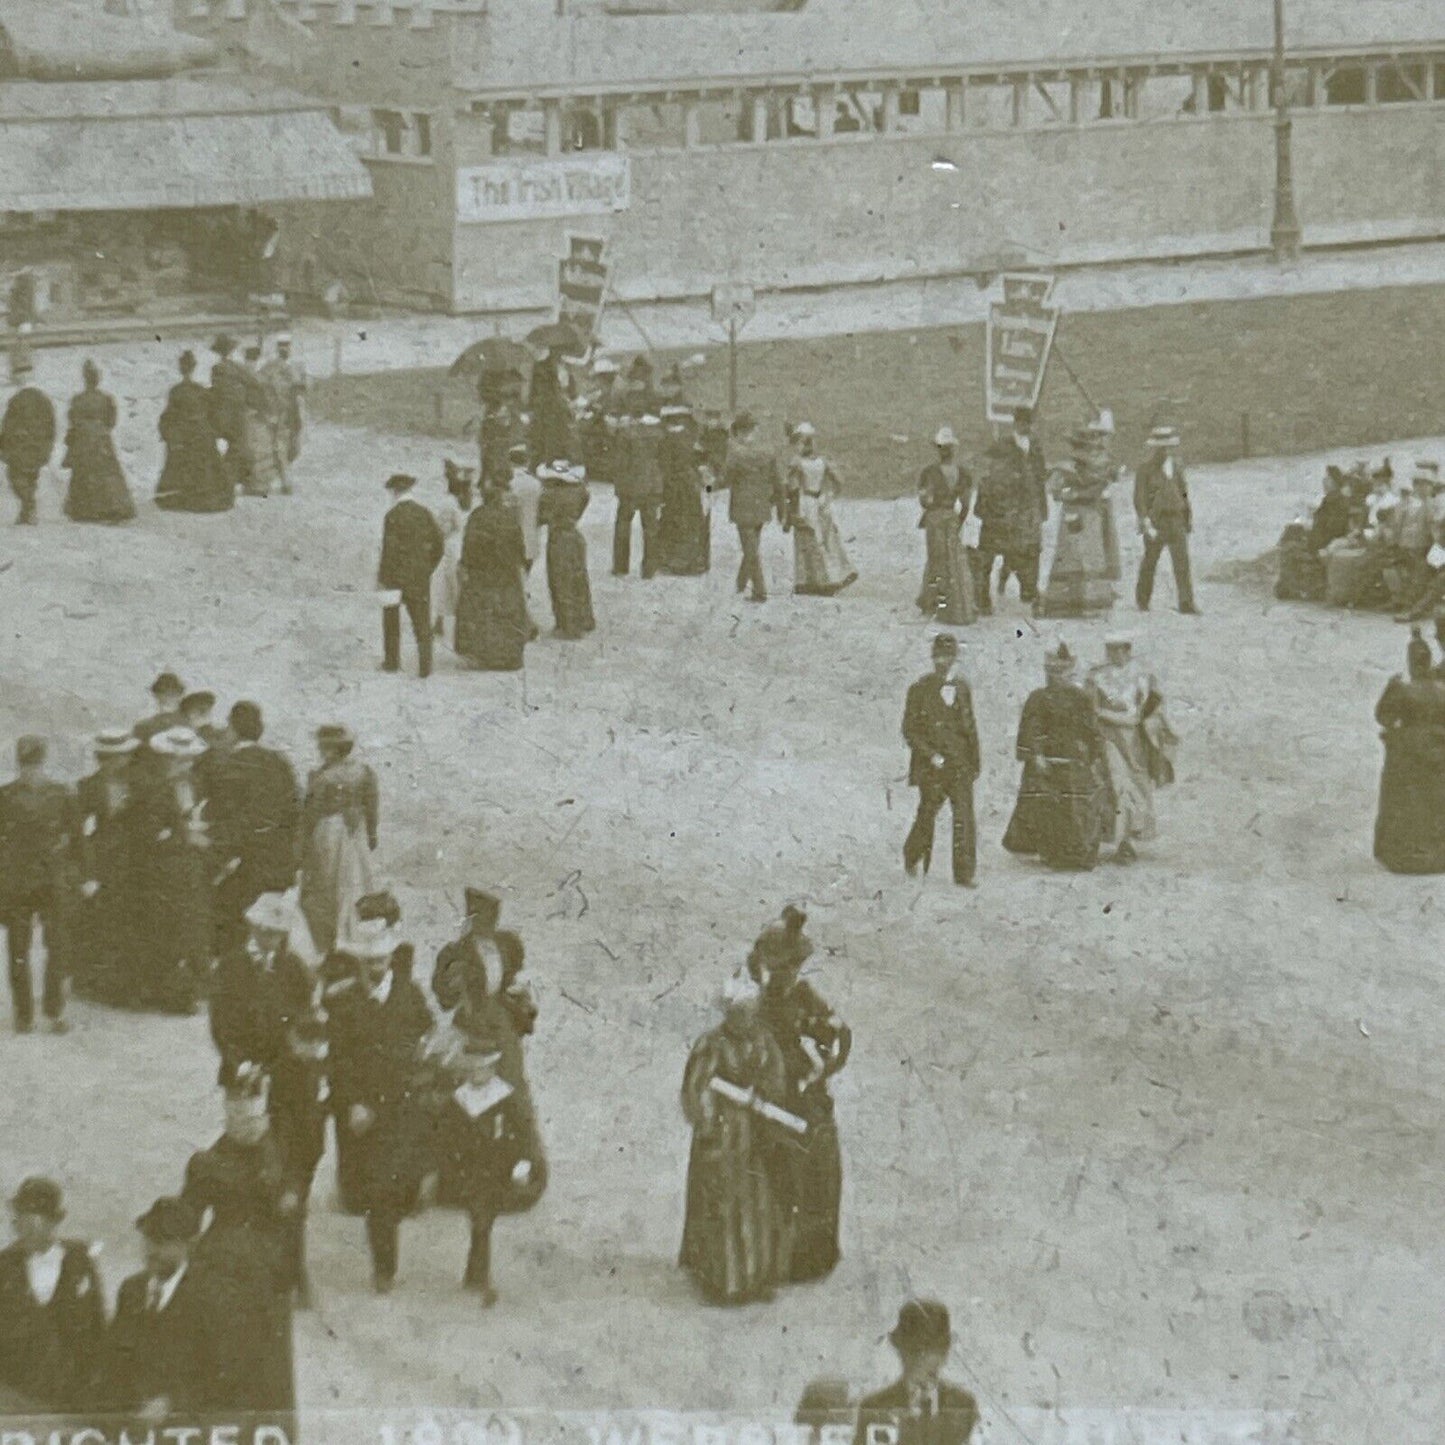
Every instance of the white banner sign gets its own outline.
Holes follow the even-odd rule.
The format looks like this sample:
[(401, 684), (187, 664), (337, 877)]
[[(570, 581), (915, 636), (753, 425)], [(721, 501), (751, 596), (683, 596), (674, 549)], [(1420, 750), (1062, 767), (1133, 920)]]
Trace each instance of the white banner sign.
[(607, 152), (546, 159), (499, 160), (483, 166), (460, 168), (457, 172), (457, 218), (465, 224), (540, 219), (611, 213), (627, 209), (630, 203), (630, 166), (628, 157)]

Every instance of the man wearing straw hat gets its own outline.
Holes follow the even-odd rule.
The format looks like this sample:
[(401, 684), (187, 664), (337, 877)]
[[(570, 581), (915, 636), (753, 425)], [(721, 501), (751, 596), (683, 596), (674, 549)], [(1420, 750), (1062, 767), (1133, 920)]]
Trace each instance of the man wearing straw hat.
[(383, 917), (353, 927), (344, 948), (357, 964), (357, 987), (335, 995), (330, 1008), (330, 1037), (332, 1109), (338, 1134), (346, 1130), (363, 1212), (376, 1292), (389, 1293), (397, 1275), (400, 1221), (413, 1205), (420, 1180), (420, 1121), (412, 1096), (416, 1050), (432, 1023), (431, 1012), (418, 986), (394, 972), (393, 960), (401, 942), (395, 930)]
[(1181, 440), (1178, 430), (1171, 424), (1154, 425), (1147, 440), (1148, 456), (1135, 473), (1134, 506), (1145, 547), (1136, 589), (1136, 601), (1140, 611), (1147, 611), (1151, 604), (1156, 568), (1165, 549), (1169, 550), (1181, 614), (1198, 615), (1193, 593), (1188, 541), (1192, 526), (1192, 512), (1185, 473), (1177, 455)]

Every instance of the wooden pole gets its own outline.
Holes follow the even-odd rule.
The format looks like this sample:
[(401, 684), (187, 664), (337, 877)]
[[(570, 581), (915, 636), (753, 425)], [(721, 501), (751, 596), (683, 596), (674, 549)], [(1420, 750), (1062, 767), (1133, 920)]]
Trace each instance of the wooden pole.
[(728, 386), (728, 405), (730, 417), (736, 415), (738, 406), (737, 327), (736, 317), (729, 319)]

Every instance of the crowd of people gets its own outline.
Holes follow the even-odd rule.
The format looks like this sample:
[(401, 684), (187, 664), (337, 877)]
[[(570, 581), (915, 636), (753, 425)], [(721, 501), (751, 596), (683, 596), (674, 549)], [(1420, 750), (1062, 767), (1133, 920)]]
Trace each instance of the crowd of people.
[[(166, 455), (154, 496), (156, 506), (173, 511), (216, 512), (232, 509), (238, 495), (263, 497), (292, 491), (290, 468), (300, 454), (306, 374), (293, 353), (290, 333), (279, 333), (268, 359), (260, 342), (243, 348), (243, 363), (235, 359), (238, 342), (225, 333), (215, 338), (208, 386), (196, 381), (197, 357), (188, 349), (179, 358), (180, 381), (171, 389), (157, 423)], [(101, 387), (101, 372), (92, 360), (82, 363), (83, 389), (70, 401), (60, 467), (70, 475), (63, 510), (71, 521), (116, 524), (135, 519), (136, 507), (113, 438), (119, 414), (115, 398)], [(33, 364), (27, 352), (11, 366), (15, 388), (0, 419), (0, 459), (19, 507), (16, 523), (35, 525), (40, 478), (53, 459), (59, 434), (55, 404), (32, 380)]]
[(1400, 620), (1417, 621), (1432, 617), (1445, 603), (1445, 501), (1438, 462), (1422, 458), (1415, 463), (1407, 491), (1399, 490), (1389, 458), (1373, 468), (1365, 462), (1348, 469), (1327, 466), (1323, 494), (1309, 519), (1299, 518), (1285, 527), (1278, 546), (1279, 567), (1275, 591), (1280, 600), (1324, 601), (1333, 606), (1393, 611)]

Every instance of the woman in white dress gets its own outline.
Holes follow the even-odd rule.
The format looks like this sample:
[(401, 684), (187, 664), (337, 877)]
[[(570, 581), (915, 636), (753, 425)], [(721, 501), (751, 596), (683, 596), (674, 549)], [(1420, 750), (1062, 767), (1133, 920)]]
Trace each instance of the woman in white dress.
[(1160, 695), (1155, 680), (1132, 656), (1132, 642), (1126, 635), (1114, 633), (1105, 637), (1106, 662), (1094, 668), (1089, 675), (1089, 689), (1095, 700), (1097, 722), (1103, 738), (1109, 774), (1116, 801), (1114, 862), (1129, 863), (1137, 857), (1135, 844), (1155, 837), (1154, 784), (1149, 762), (1149, 745), (1144, 731), (1147, 718), (1160, 707)]
[(455, 619), (459, 592), (459, 563), (462, 535), (474, 501), (473, 488), (477, 469), (457, 465), (448, 460), (443, 462), (448, 498), (435, 509), (435, 516), (444, 538), (444, 551), (442, 559), (432, 576), (432, 614), (434, 631), (439, 635), (446, 635), (449, 620)]
[(301, 830), (301, 874), (299, 902), (318, 952), (324, 956), (344, 942), (360, 899), (375, 890), (370, 854), (377, 846), (379, 804), (376, 776), (370, 768), (351, 757), (355, 739), (346, 727), (332, 723), (318, 729), (317, 741), (322, 763), (308, 778)]
[(795, 554), (795, 595), (833, 596), (857, 579), (846, 553), (832, 510), (832, 498), (840, 489), (836, 472), (829, 462), (816, 452), (816, 429), (806, 421), (793, 428), (791, 434), (799, 449), (788, 467), (787, 480)]

